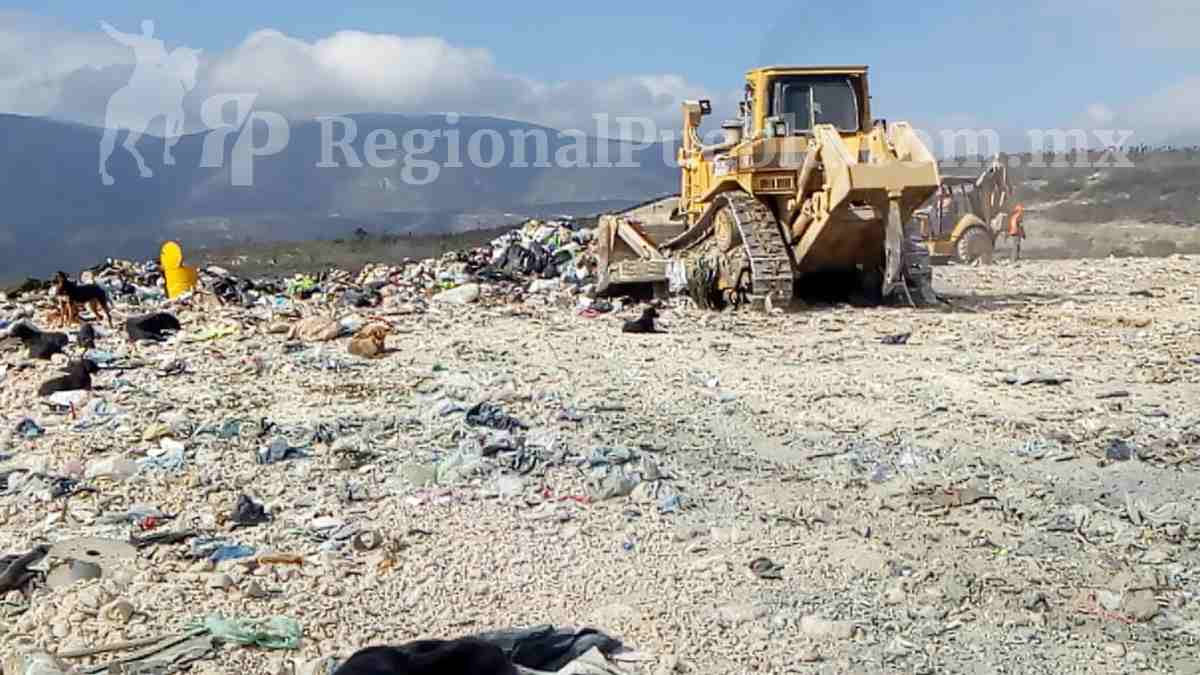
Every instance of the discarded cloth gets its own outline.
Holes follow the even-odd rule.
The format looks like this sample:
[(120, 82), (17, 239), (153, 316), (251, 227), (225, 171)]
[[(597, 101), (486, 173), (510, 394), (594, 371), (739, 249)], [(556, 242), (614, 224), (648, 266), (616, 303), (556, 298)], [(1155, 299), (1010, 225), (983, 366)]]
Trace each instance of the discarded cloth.
[(257, 460), (259, 464), (272, 464), (293, 459), (299, 459), (308, 457), (308, 453), (305, 449), (291, 446), (285, 438), (277, 437), (266, 447), (262, 448), (258, 451)]
[[(623, 675), (624, 671), (615, 667), (598, 648), (593, 648), (581, 656), (555, 672), (559, 675)], [(532, 669), (519, 668), (518, 672), (522, 675), (538, 675), (547, 671), (536, 671)]]
[(266, 649), (298, 649), (303, 635), (302, 626), (294, 619), (276, 616), (264, 619), (246, 619), (226, 618), (219, 615), (211, 615), (204, 618), (200, 623), (214, 637), (220, 640), (246, 646), (254, 646)]
[(140, 468), (168, 472), (177, 472), (183, 470), (186, 462), (185, 448), (181, 444), (176, 446), (165, 446), (164, 451), (157, 455), (144, 457), (137, 462)]
[(190, 540), (190, 550), (188, 557), (192, 559), (210, 558), (217, 551), (223, 548), (235, 547), (241, 545), (237, 542), (232, 540), (208, 536), (198, 536)]
[(271, 520), (271, 516), (266, 511), (265, 507), (260, 503), (245, 495), (241, 495), (238, 500), (237, 504), (230, 520), (236, 524), (246, 526), (258, 525), (267, 522)]
[(40, 436), (44, 433), (44, 429), (37, 424), (32, 418), (24, 418), (16, 425), (16, 432), (27, 439), (31, 439)]
[(621, 468), (614, 467), (606, 470), (601, 479), (591, 481), (589, 487), (589, 496), (595, 501), (601, 501), (628, 496), (635, 490), (640, 482), (639, 477), (635, 474), (626, 474)]
[(429, 640), (409, 643), (396, 647), (370, 647), (355, 653), (335, 671), (333, 675), (468, 675), (517, 675), (517, 671), (502, 650), (494, 645), (476, 640), (462, 639), (453, 641)]
[(490, 402), (485, 401), (476, 405), (467, 412), (466, 417), (467, 423), (473, 426), (486, 426), (491, 428), (509, 431), (520, 429), (528, 429), (528, 426), (516, 418), (504, 413), (500, 407)]
[(425, 640), (392, 647), (371, 647), (355, 653), (335, 671), (333, 675), (448, 675), (452, 673), (469, 673), (473, 675), (516, 675), (533, 671), (582, 675), (605, 675), (619, 672), (607, 665), (607, 657), (624, 649), (620, 642), (595, 630), (558, 630), (551, 626), (540, 626), (535, 628), (492, 632), (453, 640)]
[(252, 547), (244, 545), (232, 545), (228, 546), (220, 546), (207, 556), (208, 560), (214, 563), (219, 563), (224, 561), (249, 558), (255, 555), (256, 550)]
[(32, 571), (28, 568), (38, 563), (49, 553), (49, 546), (39, 545), (27, 553), (16, 555), (7, 555), (0, 558), (0, 594), (24, 588), (26, 584), (39, 574)]
[(153, 673), (167, 675), (178, 672), (190, 672), (190, 664), (214, 657), (217, 647), (213, 635), (201, 634), (181, 641), (179, 637), (166, 639), (151, 649), (159, 650), (152, 655), (146, 652), (139, 652), (137, 661), (131, 664), (118, 661), (103, 670), (92, 671), (91, 675), (111, 675), (141, 673)]
[(555, 672), (592, 649), (597, 647), (604, 655), (610, 655), (621, 650), (623, 646), (620, 641), (593, 629), (572, 630), (568, 629), (558, 629), (551, 625), (544, 625), (531, 628), (497, 631), (475, 635), (471, 637), (501, 648), (514, 664), (532, 669)]

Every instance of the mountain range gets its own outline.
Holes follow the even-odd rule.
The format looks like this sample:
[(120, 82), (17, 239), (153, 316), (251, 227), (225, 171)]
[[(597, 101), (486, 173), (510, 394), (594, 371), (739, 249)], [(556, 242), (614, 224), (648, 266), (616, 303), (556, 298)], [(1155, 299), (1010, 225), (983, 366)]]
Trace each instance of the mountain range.
[[(176, 140), (173, 166), (163, 165), (163, 138), (147, 135), (136, 144), (154, 175), (143, 179), (132, 156), (121, 146), (126, 134), (120, 133), (108, 166), (114, 184), (103, 185), (99, 172), (101, 129), (46, 118), (0, 115), (0, 221), (0, 278), (8, 279), (87, 267), (108, 257), (151, 257), (163, 239), (176, 238), (185, 246), (342, 237), (360, 228), (379, 233), (434, 233), (500, 225), (527, 217), (588, 214), (620, 207), (679, 189), (673, 145), (653, 144), (646, 147), (613, 140), (573, 137), (549, 128), (491, 117), (462, 117), (453, 126), (459, 138), (457, 145), (443, 133), (430, 145), (408, 146), (429, 151), (411, 157), (439, 165), (437, 179), (424, 185), (405, 180), (403, 140), (409, 131), (448, 129), (444, 115), (348, 115), (360, 132), (348, 145), (359, 164), (351, 167), (338, 147), (331, 153), (337, 167), (320, 167), (331, 139), (342, 140), (345, 125), (307, 121), (290, 123), (288, 143), (279, 152), (254, 159), (252, 186), (235, 185), (231, 158), (239, 133), (226, 135), (222, 167), (202, 168), (206, 134), (190, 134)], [(380, 159), (396, 159), (394, 166), (368, 166), (366, 147), (372, 131)], [(580, 160), (594, 162), (606, 156), (612, 164), (629, 157), (635, 166), (578, 166)], [(266, 125), (249, 125), (255, 147), (266, 146)], [(479, 134), (475, 155), (485, 163), (472, 163), (470, 139)], [(497, 158), (491, 143), (502, 138), (504, 154)], [(387, 150), (387, 139), (399, 139), (397, 152)], [(410, 174), (420, 180), (426, 175), (418, 168)]]

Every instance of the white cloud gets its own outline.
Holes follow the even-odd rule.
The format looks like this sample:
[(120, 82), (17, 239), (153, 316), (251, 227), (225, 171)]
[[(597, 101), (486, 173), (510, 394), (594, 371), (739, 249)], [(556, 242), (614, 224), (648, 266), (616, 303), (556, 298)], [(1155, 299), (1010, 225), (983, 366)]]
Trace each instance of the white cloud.
[(456, 47), (439, 38), (393, 36), (345, 30), (309, 44), (274, 30), (261, 30), (250, 35), (240, 46), (218, 57), (211, 66), (207, 86), (214, 91), (257, 92), (260, 105), (296, 115), (342, 112), (365, 112), (429, 110), (426, 105), (466, 99), (489, 81), (508, 79), (497, 71), (489, 54), (483, 50)]
[(62, 96), (64, 83), (71, 74), (81, 69), (101, 65), (112, 65), (132, 62), (131, 54), (102, 33), (82, 34), (66, 30), (52, 22), (22, 12), (0, 11), (0, 111), (28, 115), (44, 114), (53, 108)]
[(546, 82), (503, 71), (488, 50), (455, 46), (438, 37), (415, 37), (342, 31), (309, 44), (270, 29), (253, 33), (241, 45), (216, 59), (211, 68), (207, 85), (211, 91), (242, 91), (259, 93), (258, 106), (298, 117), (339, 112), (408, 112), (452, 111), (517, 119), (562, 128), (577, 127), (594, 133), (593, 114), (646, 116), (670, 129), (676, 126), (680, 100), (710, 95), (702, 88), (675, 74), (638, 75), (599, 81)]
[(1101, 103), (1091, 104), (1080, 117), (1079, 123), (1088, 128), (1131, 130), (1135, 133), (1132, 143), (1160, 143), (1164, 142), (1187, 143), (1200, 142), (1200, 75), (1190, 76), (1139, 99), (1113, 108)]
[[(719, 97), (676, 74), (639, 74), (598, 81), (542, 81), (504, 70), (488, 50), (456, 45), (441, 38), (343, 31), (309, 42), (270, 28), (253, 32), (237, 46), (223, 53), (203, 53), (199, 84), (189, 98), (193, 119), (199, 101), (215, 93), (257, 93), (256, 107), (299, 119), (325, 114), (360, 112), (423, 113), (445, 111), (496, 116), (596, 133), (593, 114), (646, 116), (662, 129), (673, 129), (679, 124), (679, 102), (685, 98), (711, 97), (732, 113), (734, 94)], [(37, 115), (49, 114), (91, 124), (102, 124), (102, 111), (109, 96), (128, 79), (133, 54), (100, 32), (75, 33), (28, 15), (0, 15), (18, 20), (0, 22), (0, 89), (0, 111)], [(158, 25), (156, 34), (167, 41), (167, 49), (177, 47), (186, 27)], [(135, 33), (137, 26), (116, 26)]]

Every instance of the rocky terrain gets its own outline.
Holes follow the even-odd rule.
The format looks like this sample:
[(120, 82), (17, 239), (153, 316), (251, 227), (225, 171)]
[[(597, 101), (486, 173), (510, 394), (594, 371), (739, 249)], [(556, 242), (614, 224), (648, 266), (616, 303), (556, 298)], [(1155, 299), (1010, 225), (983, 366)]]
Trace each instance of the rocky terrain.
[[(303, 632), (298, 644), (276, 649), (224, 641), (190, 665), (195, 673), (317, 673), (320, 657), (345, 657), (361, 646), (543, 624), (595, 627), (635, 649), (612, 667), (627, 673), (967, 673), (1200, 672), (1200, 517), (1196, 511), (1200, 441), (1200, 257), (1160, 257), (938, 267), (935, 286), (948, 303), (937, 309), (810, 307), (775, 315), (695, 312), (680, 300), (663, 311), (662, 335), (626, 335), (620, 329), (641, 307), (585, 308), (559, 282), (483, 286), (479, 295), (427, 302), (400, 282), (384, 287), (379, 306), (355, 311), (323, 294), (233, 307), (202, 295), (163, 305), (180, 318), (185, 330), (162, 344), (131, 344), (103, 327), (95, 355), (104, 363), (92, 393), (55, 408), (35, 391), (57, 368), (29, 360), (16, 342), (0, 343), (1, 552), (19, 555), (38, 545), (101, 536), (100, 580), (33, 582), (4, 596), (0, 632), (3, 656), (45, 648), (78, 668), (112, 663), (163, 636), (181, 635), (206, 617), (290, 619)], [(284, 336), (307, 316), (390, 324), (386, 356), (372, 361), (347, 354), (347, 341)], [(0, 317), (14, 318), (33, 307), (29, 295), (0, 304)], [(117, 318), (146, 309), (118, 304)]]

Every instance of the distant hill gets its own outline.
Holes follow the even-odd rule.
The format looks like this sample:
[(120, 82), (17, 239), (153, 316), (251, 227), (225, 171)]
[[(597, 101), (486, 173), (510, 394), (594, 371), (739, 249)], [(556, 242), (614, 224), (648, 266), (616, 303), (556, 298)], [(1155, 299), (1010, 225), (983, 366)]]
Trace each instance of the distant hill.
[[(1009, 176), (1016, 189), (1016, 199), (1028, 205), (1037, 205), (1046, 217), (1058, 222), (1081, 225), (1109, 223), (1148, 223), (1192, 228), (1200, 226), (1200, 146), (1176, 146), (1129, 150), (1120, 164), (1105, 151), (1093, 150), (1089, 154), (1073, 153), (1035, 157), (1029, 153), (1011, 156), (1016, 166), (1010, 169)], [(990, 163), (990, 157), (958, 157), (943, 165), (942, 175), (975, 177)]]
[[(442, 165), (437, 181), (427, 185), (407, 185), (402, 178), (403, 161), (390, 168), (354, 167), (320, 168), (323, 128), (316, 122), (292, 123), (288, 146), (277, 155), (256, 159), (253, 187), (232, 186), (228, 161), (224, 168), (200, 168), (204, 136), (191, 134), (178, 140), (173, 168), (162, 166), (163, 139), (147, 135), (137, 146), (156, 175), (141, 179), (133, 158), (119, 144), (108, 165), (116, 184), (104, 187), (98, 173), (101, 130), (42, 118), (0, 115), (0, 242), (0, 276), (10, 278), (90, 265), (102, 257), (151, 255), (164, 237), (178, 238), (188, 245), (250, 241), (295, 240), (343, 236), (361, 226), (371, 232), (445, 232), (492, 226), (529, 216), (580, 215), (623, 206), (677, 189), (678, 174), (673, 165), (674, 148), (657, 145), (642, 150), (618, 141), (591, 139), (581, 141), (548, 128), (495, 118), (463, 117), (452, 128), (459, 132), (461, 167), (446, 167), (451, 153), (450, 141), (442, 136), (422, 158)], [(410, 129), (446, 129), (443, 116), (351, 115), (359, 127), (358, 138), (349, 145), (363, 161), (367, 133), (387, 128), (400, 140)], [(495, 168), (476, 167), (469, 160), (469, 138), (483, 129), (503, 137), (506, 153)], [(559, 167), (554, 159), (578, 143), (589, 161), (605, 152), (613, 164), (623, 156), (633, 156), (636, 168)], [(531, 166), (540, 158), (536, 132), (548, 139), (543, 153), (551, 167)], [(510, 166), (518, 156), (513, 134), (519, 136), (528, 167)], [(487, 161), (493, 153), (486, 137), (479, 154)], [(226, 140), (226, 158), (236, 139), (232, 133)], [(383, 151), (383, 158), (403, 156)]]
[(1023, 168), (1013, 173), (1014, 180), (1019, 181), (1018, 197), (1030, 203), (1044, 203), (1046, 216), (1059, 222), (1085, 225), (1112, 222), (1134, 222), (1172, 225), (1191, 228), (1200, 226), (1200, 147), (1189, 147), (1133, 153), (1128, 156), (1133, 167), (1075, 167)]
[[(463, 116), (452, 128), (458, 131), (460, 167), (448, 166), (452, 143), (443, 135), (420, 157), (442, 166), (437, 181), (426, 185), (405, 184), (402, 160), (390, 168), (354, 167), (322, 168), (322, 126), (316, 122), (293, 122), (287, 147), (278, 154), (256, 159), (253, 187), (232, 186), (229, 168), (200, 168), (205, 136), (189, 135), (178, 140), (173, 168), (162, 166), (163, 139), (147, 136), (137, 145), (156, 175), (141, 179), (132, 157), (119, 145), (108, 165), (116, 184), (105, 187), (98, 176), (101, 129), (45, 119), (0, 114), (0, 281), (88, 266), (106, 257), (151, 257), (164, 238), (180, 239), (186, 247), (339, 238), (362, 228), (373, 234), (441, 234), (500, 226), (531, 217), (595, 214), (679, 190), (674, 147), (657, 145), (638, 150), (619, 141), (585, 139), (581, 157), (567, 152), (581, 141), (547, 128), (496, 118)], [(1133, 168), (1032, 168), (1027, 155), (1013, 175), (1023, 201), (1049, 203), (1048, 215), (1069, 224), (1123, 221), (1197, 225), (1200, 219), (1200, 148), (1135, 155)], [(363, 160), (369, 132), (386, 128), (399, 140), (413, 129), (446, 130), (443, 115), (351, 115), (360, 131), (349, 147)], [(505, 153), (494, 168), (474, 167), (469, 160), (469, 139), (480, 130), (504, 139)], [(606, 155), (611, 163), (631, 155), (636, 167), (561, 167), (555, 160), (562, 153), (590, 161)], [(536, 134), (548, 139), (543, 154), (551, 166), (532, 166), (540, 157)], [(489, 160), (492, 147), (484, 141), (480, 155)], [(226, 138), (226, 158), (237, 137), (232, 134)], [(514, 146), (514, 133), (523, 139), (520, 153)], [(530, 166), (511, 166), (522, 155)]]

